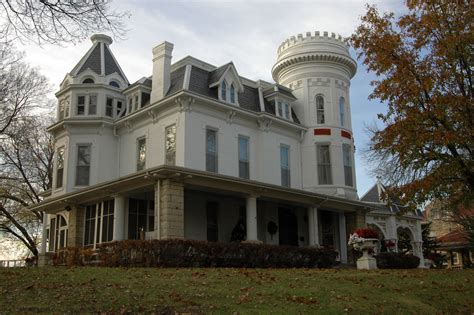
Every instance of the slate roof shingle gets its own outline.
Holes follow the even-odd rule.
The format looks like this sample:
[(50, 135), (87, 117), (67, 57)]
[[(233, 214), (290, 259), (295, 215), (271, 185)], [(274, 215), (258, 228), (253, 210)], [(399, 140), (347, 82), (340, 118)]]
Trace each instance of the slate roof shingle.
[[(218, 88), (216, 87), (210, 88), (209, 86), (213, 83), (217, 82), (231, 63), (229, 63), (211, 71), (207, 71), (201, 68), (194, 66), (191, 67), (189, 90), (203, 96), (218, 100)], [(261, 112), (258, 88), (244, 84), (244, 91), (238, 93), (239, 107), (245, 109), (255, 112)], [(170, 77), (171, 81), (167, 96), (171, 95), (183, 90), (183, 86), (186, 66), (183, 66), (171, 72)], [(275, 115), (274, 103), (264, 100), (265, 104), (265, 112)], [(129, 86), (143, 85), (151, 87), (152, 83), (152, 79), (147, 78), (145, 81), (143, 78)], [(300, 122), (296, 114), (292, 110), (292, 118), (295, 123), (300, 124)], [(295, 97), (290, 93), (292, 98)]]

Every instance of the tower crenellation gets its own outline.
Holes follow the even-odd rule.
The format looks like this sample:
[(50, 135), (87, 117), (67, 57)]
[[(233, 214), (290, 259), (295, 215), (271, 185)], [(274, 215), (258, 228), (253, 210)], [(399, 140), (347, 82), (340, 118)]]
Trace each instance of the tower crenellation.
[(347, 44), (341, 35), (334, 33), (315, 31), (314, 33), (310, 32), (302, 33), (297, 34), (296, 36), (292, 36), (283, 41), (278, 48), (278, 54), (282, 53), (286, 49), (290, 48), (294, 45), (311, 41), (326, 41), (329, 43), (335, 43), (343, 46), (347, 48)]

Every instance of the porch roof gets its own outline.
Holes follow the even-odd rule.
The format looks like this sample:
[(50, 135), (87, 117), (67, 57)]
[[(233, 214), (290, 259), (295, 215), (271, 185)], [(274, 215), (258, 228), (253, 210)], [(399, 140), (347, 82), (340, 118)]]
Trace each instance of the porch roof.
[(153, 185), (157, 180), (173, 178), (178, 180), (182, 180), (185, 186), (202, 187), (223, 191), (227, 191), (243, 196), (252, 195), (258, 197), (282, 200), (320, 208), (325, 208), (343, 212), (352, 212), (358, 210), (368, 211), (375, 210), (375, 206), (369, 203), (316, 193), (308, 191), (275, 185), (252, 180), (248, 180), (220, 174), (196, 170), (176, 166), (162, 165), (95, 185), (61, 195), (47, 198), (39, 203), (29, 207), (30, 210), (45, 211), (49, 213), (54, 213), (62, 210), (69, 205), (83, 205), (137, 189), (142, 189)]

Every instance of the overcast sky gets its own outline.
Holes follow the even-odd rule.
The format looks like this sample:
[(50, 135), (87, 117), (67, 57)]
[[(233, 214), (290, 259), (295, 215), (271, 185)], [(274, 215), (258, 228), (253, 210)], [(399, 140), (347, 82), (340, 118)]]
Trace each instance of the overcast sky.
[[(152, 75), (151, 48), (165, 40), (174, 44), (173, 63), (188, 55), (201, 59), (216, 66), (233, 61), (240, 75), (253, 80), (261, 79), (272, 82), (271, 68), (276, 60), (276, 50), (282, 41), (299, 33), (322, 31), (334, 32), (346, 38), (353, 32), (365, 10), (365, 2), (376, 4), (381, 11), (395, 11), (403, 9), (403, 0), (368, 1), (364, 0), (265, 1), (156, 1), (152, 0), (130, 1), (116, 1), (112, 4), (119, 9), (129, 11), (132, 16), (126, 22), (128, 29), (127, 38), (113, 43), (111, 49), (131, 83), (142, 77)], [(377, 180), (369, 176), (369, 166), (363, 161), (362, 152), (368, 141), (364, 126), (375, 123), (377, 113), (385, 111), (385, 105), (366, 99), (372, 90), (368, 82), (374, 79), (373, 75), (367, 73), (364, 66), (359, 62), (358, 71), (351, 83), (351, 105), (354, 135), (356, 147), (356, 165), (358, 194), (362, 196)], [(59, 88), (60, 82), (91, 46), (90, 40), (80, 44), (60, 47), (50, 45), (40, 48), (34, 45), (22, 46), (30, 63), (40, 68), (41, 72), (48, 77), (56, 92)]]

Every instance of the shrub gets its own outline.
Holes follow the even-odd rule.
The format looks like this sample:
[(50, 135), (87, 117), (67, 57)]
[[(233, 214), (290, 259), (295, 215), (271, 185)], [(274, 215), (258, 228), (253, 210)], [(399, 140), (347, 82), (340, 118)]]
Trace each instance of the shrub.
[(68, 266), (72, 262), (78, 265), (90, 265), (96, 263), (101, 266), (116, 267), (222, 267), (249, 268), (329, 268), (335, 265), (335, 261), (337, 254), (334, 250), (319, 248), (280, 246), (243, 243), (226, 243), (184, 240), (153, 240), (149, 241), (133, 240), (127, 240), (98, 245), (95, 253), (96, 261), (92, 257), (90, 249), (80, 249), (80, 258), (77, 257), (78, 249), (68, 248), (67, 261)]
[(377, 267), (381, 269), (411, 269), (419, 267), (420, 258), (416, 256), (409, 254), (398, 253), (388, 252), (379, 253), (376, 257)]

